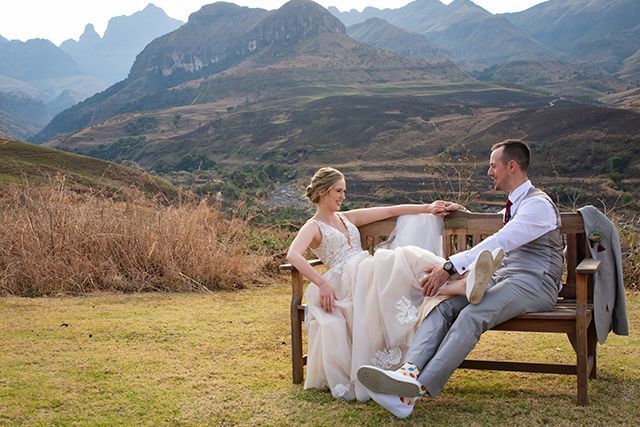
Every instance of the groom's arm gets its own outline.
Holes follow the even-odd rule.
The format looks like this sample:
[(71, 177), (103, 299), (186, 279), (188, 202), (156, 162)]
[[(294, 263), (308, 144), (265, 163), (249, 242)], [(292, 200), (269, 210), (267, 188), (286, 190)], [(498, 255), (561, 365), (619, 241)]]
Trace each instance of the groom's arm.
[[(515, 216), (503, 227), (497, 232), (470, 249), (453, 255), (449, 259), (452, 263), (456, 274), (465, 274), (480, 252), (485, 249), (491, 251), (501, 247), (507, 254), (512, 250), (517, 248), (534, 240), (559, 226), (554, 207), (544, 199), (536, 198), (531, 198), (522, 201)], [(429, 274), (422, 282), (424, 296), (434, 296), (440, 287), (450, 278), (450, 274), (446, 271), (443, 265), (431, 268), (425, 271)]]
[(459, 274), (465, 274), (482, 250), (492, 251), (498, 248), (502, 248), (506, 254), (526, 244), (555, 229), (559, 226), (554, 208), (546, 199), (536, 198), (530, 198), (522, 201), (515, 216), (498, 231), (470, 249), (450, 256), (450, 260)]

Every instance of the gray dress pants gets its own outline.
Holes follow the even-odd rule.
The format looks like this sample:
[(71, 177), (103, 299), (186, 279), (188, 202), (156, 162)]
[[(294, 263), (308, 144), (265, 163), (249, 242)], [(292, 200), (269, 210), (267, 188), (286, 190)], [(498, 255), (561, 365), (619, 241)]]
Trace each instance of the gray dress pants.
[(466, 296), (457, 296), (443, 301), (423, 320), (416, 333), (405, 357), (405, 362), (414, 363), (421, 371), (418, 380), (423, 384), (431, 397), (437, 396), (443, 388), (455, 370), (472, 350), (479, 340), (482, 333), (496, 325), (517, 316), (530, 312), (551, 310), (556, 301), (559, 290), (557, 282), (546, 276), (543, 280), (520, 276), (503, 279), (489, 288), (481, 302), (475, 305), (468, 304)]

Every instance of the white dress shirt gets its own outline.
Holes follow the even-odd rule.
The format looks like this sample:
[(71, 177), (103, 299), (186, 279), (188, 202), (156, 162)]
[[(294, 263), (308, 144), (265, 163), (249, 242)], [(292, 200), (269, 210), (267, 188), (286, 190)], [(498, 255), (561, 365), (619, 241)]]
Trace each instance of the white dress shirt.
[[(509, 194), (508, 198), (512, 203), (511, 210), (511, 219), (499, 231), (485, 239), (471, 249), (452, 255), (450, 260), (459, 274), (464, 274), (480, 252), (485, 249), (492, 251), (501, 247), (507, 254), (512, 250), (530, 242), (555, 229), (559, 226), (555, 208), (549, 201), (541, 197), (531, 197), (525, 200), (526, 195), (532, 186), (531, 181), (527, 180)], [(504, 209), (500, 212), (504, 215)]]

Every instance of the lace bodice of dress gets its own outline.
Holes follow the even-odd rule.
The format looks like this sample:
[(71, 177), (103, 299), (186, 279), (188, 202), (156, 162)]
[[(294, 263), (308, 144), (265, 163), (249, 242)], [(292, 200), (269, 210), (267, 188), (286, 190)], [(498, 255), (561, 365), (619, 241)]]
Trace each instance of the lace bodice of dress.
[(342, 214), (338, 212), (338, 215), (345, 225), (349, 235), (349, 239), (338, 229), (330, 225), (319, 220), (312, 219), (308, 220), (315, 223), (319, 226), (322, 236), (322, 240), (320, 244), (317, 248), (311, 248), (312, 252), (326, 265), (330, 268), (339, 267), (352, 257), (363, 252), (360, 240), (360, 234), (357, 227), (353, 224)]

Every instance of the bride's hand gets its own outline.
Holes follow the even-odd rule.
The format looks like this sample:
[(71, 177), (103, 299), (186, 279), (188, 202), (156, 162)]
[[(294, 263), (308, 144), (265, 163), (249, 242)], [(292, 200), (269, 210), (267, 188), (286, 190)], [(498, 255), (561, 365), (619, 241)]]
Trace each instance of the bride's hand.
[(326, 284), (319, 285), (319, 289), (320, 303), (321, 307), (328, 313), (332, 313), (335, 307), (335, 302), (336, 298), (335, 293), (333, 289), (330, 284), (324, 283)]
[(441, 200), (438, 200), (433, 202), (428, 205), (429, 209), (428, 213), (430, 213), (433, 215), (440, 216), (444, 216), (448, 215), (447, 202), (445, 202)]
[(453, 202), (445, 202), (446, 204), (446, 209), (448, 212), (455, 211), (467, 211), (467, 210), (463, 205)]

